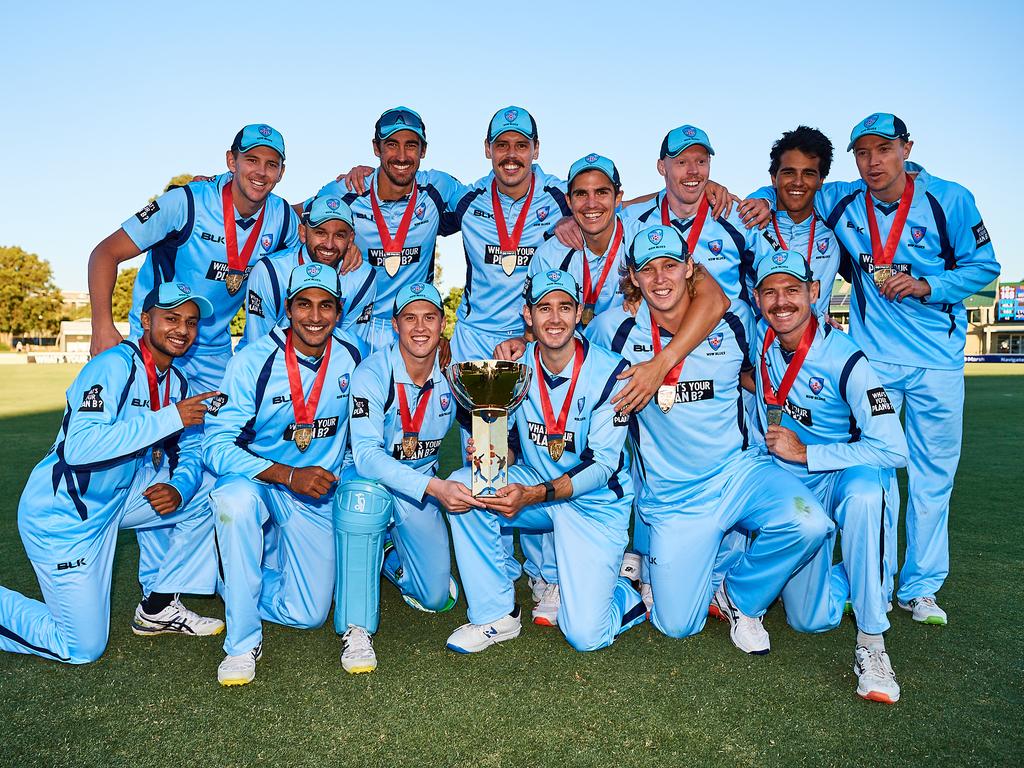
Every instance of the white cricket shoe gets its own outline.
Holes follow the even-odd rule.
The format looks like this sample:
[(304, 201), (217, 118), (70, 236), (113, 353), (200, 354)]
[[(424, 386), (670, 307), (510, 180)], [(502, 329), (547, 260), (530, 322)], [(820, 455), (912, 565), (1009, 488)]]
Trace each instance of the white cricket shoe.
[(744, 652), (755, 655), (767, 655), (770, 650), (770, 642), (768, 633), (763, 626), (762, 619), (747, 616), (741, 612), (728, 595), (724, 580), (712, 600), (712, 605), (718, 609), (721, 615), (730, 625), (730, 637), (734, 645)]
[(880, 649), (870, 649), (864, 646), (858, 646), (855, 650), (855, 660), (853, 669), (858, 678), (857, 694), (867, 700), (891, 704), (896, 703), (900, 697), (900, 687), (896, 680), (889, 657), (885, 651)]
[(641, 582), (641, 559), (639, 555), (633, 552), (626, 551), (623, 556), (619, 576), (627, 579), (635, 584)]
[(548, 584), (545, 589), (540, 602), (532, 609), (532, 619), (534, 624), (552, 627), (558, 625), (558, 613), (560, 605), (560, 589), (558, 584)]
[(534, 603), (539, 603), (543, 596), (545, 590), (549, 584), (541, 577), (534, 577), (530, 576), (528, 579), (528, 583)]
[(357, 674), (371, 672), (377, 668), (377, 662), (370, 635), (365, 628), (353, 625), (349, 625), (347, 630), (342, 637), (343, 647), (341, 655), (341, 663), (344, 670), (351, 674)]
[(220, 619), (202, 616), (184, 606), (176, 595), (171, 603), (156, 615), (150, 615), (145, 612), (141, 603), (136, 608), (131, 626), (133, 634), (144, 636), (171, 633), (195, 636), (210, 636), (219, 634), (225, 630), (225, 623)]
[(517, 604), (513, 612), (489, 624), (476, 624), (468, 623), (461, 626), (450, 635), (446, 644), (449, 649), (456, 652), (466, 654), (479, 652), (497, 643), (516, 638), (521, 633), (521, 610)]
[(227, 655), (218, 667), (217, 674), (219, 683), (224, 686), (235, 686), (247, 684), (255, 678), (256, 662), (262, 657), (262, 643), (260, 643), (248, 652), (240, 655)]
[(935, 625), (947, 625), (947, 615), (937, 604), (933, 596), (910, 599), (908, 602), (898, 601), (899, 608), (912, 612), (913, 620), (920, 623)]
[(647, 609), (648, 617), (653, 609), (654, 602), (653, 595), (653, 589), (651, 584), (642, 582), (640, 586), (640, 590), (641, 597)]

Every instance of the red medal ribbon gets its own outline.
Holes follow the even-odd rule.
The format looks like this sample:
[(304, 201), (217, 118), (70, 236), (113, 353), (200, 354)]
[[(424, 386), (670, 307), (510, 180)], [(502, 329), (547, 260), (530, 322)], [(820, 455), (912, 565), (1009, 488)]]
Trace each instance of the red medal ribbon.
[(785, 372), (777, 392), (772, 387), (767, 368), (766, 359), (767, 352), (776, 335), (771, 326), (767, 329), (763, 345), (760, 362), (760, 368), (763, 390), (764, 400), (767, 405), (782, 407), (805, 359), (812, 343), (817, 329), (817, 319), (812, 312), (807, 326), (796, 351)]
[(426, 409), (430, 399), (430, 392), (421, 393), (414, 416), (410, 411), (404, 384), (396, 382), (403, 433), (404, 437), (418, 437), (424, 420)]
[(546, 431), (548, 438), (560, 438), (564, 436), (567, 419), (578, 378), (584, 359), (584, 350), (581, 340), (575, 339), (575, 353), (572, 376), (567, 393), (557, 420), (554, 419), (553, 408), (548, 394), (541, 362), (539, 346), (535, 346), (535, 361), (538, 374), (537, 379)]
[(247, 238), (241, 254), (239, 255), (233, 202), (232, 181), (227, 181), (222, 190), (222, 200), (226, 249), (227, 253), (229, 270), (238, 273), (244, 273), (261, 232), (267, 205), (262, 207), (258, 218)]
[(370, 184), (370, 194), (373, 216), (385, 255), (401, 255), (411, 222), (412, 215), (415, 209), (418, 189), (414, 180), (412, 191), (395, 236), (393, 238), (382, 214), (374, 189), (375, 184)]
[(170, 368), (166, 373), (166, 381), (164, 397), (162, 405), (160, 403), (156, 367), (151, 353), (145, 341), (140, 340), (139, 347), (143, 361), (147, 378), (150, 396), (150, 406), (152, 411), (158, 411), (162, 407), (169, 405), (171, 382)]
[(492, 180), (491, 191), (493, 213), (499, 241), (499, 250), (503, 253), (517, 253), (524, 228), (526, 219), (533, 198), (536, 177), (532, 174), (530, 188), (524, 204), (516, 220), (512, 234), (508, 234), (506, 220), (500, 203), (496, 180)]
[(914, 191), (914, 179), (906, 173), (906, 182), (892, 226), (889, 232), (883, 249), (881, 242), (879, 230), (875, 214), (873, 200), (869, 191), (865, 189), (865, 198), (866, 210), (871, 240), (873, 263), (877, 266), (891, 266), (911, 205)]
[[(674, 388), (678, 382), (680, 377), (685, 358), (670, 370), (663, 381), (663, 386), (670, 386)], [(652, 335), (652, 343), (655, 356), (661, 352), (662, 347), (659, 328), (649, 307)]]
[[(813, 212), (811, 215), (812, 222), (810, 228), (806, 259), (807, 264), (810, 265), (812, 257), (815, 239), (816, 220), (816, 216)], [(779, 244), (783, 250), (788, 250), (784, 240), (779, 229), (775, 212), (772, 212), (772, 221)]]
[(616, 228), (612, 243), (606, 254), (606, 261), (596, 287), (592, 287), (590, 270), (585, 250), (583, 254), (583, 288), (584, 306), (595, 307), (600, 294), (623, 238), (624, 230), (621, 220), (617, 220)]
[(304, 396), (297, 358), (290, 328), (286, 332), (285, 358), (290, 392), (296, 427), (307, 425), (314, 425), (317, 406), (320, 398), (331, 356), (331, 341), (329, 340), (320, 363), (308, 400)]
[[(687, 236), (688, 255), (693, 256), (698, 241), (710, 207), (706, 195), (703, 195), (700, 200), (697, 211), (694, 218)], [(662, 224), (667, 226), (671, 224), (671, 220), (670, 211), (668, 205), (668, 194), (662, 199), (661, 214)]]

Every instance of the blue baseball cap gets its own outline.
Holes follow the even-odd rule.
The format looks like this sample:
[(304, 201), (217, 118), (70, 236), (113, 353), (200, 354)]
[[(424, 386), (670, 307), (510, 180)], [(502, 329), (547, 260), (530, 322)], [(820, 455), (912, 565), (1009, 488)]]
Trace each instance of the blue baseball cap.
[(673, 129), (664, 137), (660, 152), (660, 158), (675, 157), (690, 146), (697, 145), (705, 147), (711, 156), (715, 154), (706, 131), (691, 125), (684, 125)]
[(773, 254), (763, 256), (756, 265), (756, 280), (755, 287), (759, 287), (762, 282), (769, 276), (777, 274), (788, 274), (803, 282), (811, 282), (813, 278), (810, 268), (803, 255), (797, 252), (785, 250), (779, 250)]
[(682, 262), (686, 262), (689, 256), (687, 246), (673, 226), (659, 225), (643, 229), (634, 237), (626, 255), (628, 265), (637, 271), (654, 259), (666, 257)]
[(427, 142), (425, 124), (418, 113), (406, 107), (400, 106), (385, 111), (377, 120), (374, 129), (374, 139), (378, 141), (402, 130), (410, 130), (419, 136), (425, 144)]
[(571, 187), (574, 178), (585, 171), (596, 170), (607, 176), (617, 191), (621, 186), (619, 172), (611, 160), (595, 153), (591, 153), (571, 164), (567, 179), (567, 187)]
[(339, 197), (333, 195), (317, 196), (303, 214), (303, 223), (315, 228), (330, 220), (336, 220), (344, 222), (354, 229), (353, 216), (348, 205)]
[(430, 283), (422, 282), (416, 282), (403, 287), (397, 294), (392, 315), (397, 316), (407, 305), (415, 301), (424, 300), (429, 302), (439, 309), (443, 311), (443, 302), (440, 294), (436, 287)]
[(498, 136), (507, 131), (514, 131), (519, 133), (531, 140), (536, 141), (538, 137), (536, 122), (526, 109), (515, 106), (509, 106), (497, 111), (490, 121), (487, 136), (488, 143), (493, 143)]
[(283, 137), (277, 130), (266, 124), (251, 124), (242, 128), (235, 137), (231, 147), (233, 151), (247, 152), (258, 146), (266, 146), (272, 148), (280, 154), (282, 161), (285, 161), (285, 147)]
[(189, 285), (182, 283), (166, 282), (160, 284), (149, 292), (143, 302), (142, 311), (148, 311), (154, 307), (166, 310), (172, 309), (190, 301), (196, 303), (201, 320), (214, 315), (214, 309), (212, 303), (204, 297), (194, 293)]
[(875, 135), (892, 140), (896, 139), (909, 140), (910, 135), (906, 125), (901, 119), (890, 113), (873, 113), (857, 124), (852, 131), (847, 151), (851, 151), (859, 138), (866, 135)]
[(526, 302), (528, 306), (533, 306), (551, 292), (560, 291), (567, 293), (576, 303), (580, 303), (580, 288), (574, 277), (570, 273), (560, 270), (548, 270), (535, 275), (530, 279), (527, 291)]
[(336, 298), (341, 299), (340, 281), (336, 270), (330, 266), (318, 263), (310, 263), (296, 266), (290, 274), (286, 296), (289, 300), (304, 290), (311, 288), (320, 288)]

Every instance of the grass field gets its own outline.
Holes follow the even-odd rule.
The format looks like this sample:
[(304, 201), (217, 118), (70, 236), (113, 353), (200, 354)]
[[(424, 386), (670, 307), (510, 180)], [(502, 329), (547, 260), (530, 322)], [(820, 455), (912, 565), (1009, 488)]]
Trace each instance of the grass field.
[[(264, 654), (254, 684), (226, 690), (216, 684), (221, 639), (136, 638), (128, 628), (137, 595), (137, 549), (132, 534), (122, 534), (114, 576), (111, 637), (105, 657), (91, 666), (69, 667), (26, 656), (0, 653), (0, 766), (459, 766), (878, 765), (1020, 765), (1024, 655), (1020, 481), (1024, 440), (1024, 376), (1024, 367), (977, 365), (969, 369), (963, 457), (953, 498), (951, 575), (940, 598), (951, 617), (949, 627), (919, 627), (898, 609), (886, 640), (904, 695), (895, 707), (865, 703), (854, 695), (852, 621), (821, 637), (793, 633), (776, 605), (766, 619), (774, 650), (768, 657), (746, 657), (731, 646), (725, 624), (712, 623), (696, 638), (665, 639), (647, 623), (625, 634), (610, 649), (585, 655), (572, 651), (557, 630), (526, 625), (520, 638), (476, 656), (460, 657), (443, 649), (448, 632), (466, 619), (463, 602), (448, 614), (430, 616), (407, 609), (390, 584), (382, 588), (382, 624), (375, 643), (380, 666), (373, 675), (347, 676), (338, 665), (339, 640), (329, 627), (304, 632), (266, 624)], [(16, 503), (29, 471), (50, 445), (59, 423), (64, 388), (78, 369), (71, 366), (0, 367), (0, 584), (38, 598), (38, 588), (16, 531)], [(203, 613), (224, 616), (219, 600), (190, 598), (188, 604)], [(448, 445), (447, 469), (456, 456)]]

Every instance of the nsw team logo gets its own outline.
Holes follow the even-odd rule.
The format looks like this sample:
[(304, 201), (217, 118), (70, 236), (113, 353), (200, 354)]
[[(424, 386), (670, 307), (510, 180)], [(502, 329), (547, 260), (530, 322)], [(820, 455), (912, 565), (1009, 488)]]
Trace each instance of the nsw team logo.
[(824, 381), (822, 377), (811, 377), (809, 380), (809, 385), (811, 390), (815, 395), (820, 394), (824, 387)]
[(546, 219), (549, 213), (549, 206), (541, 206), (536, 212), (537, 219), (542, 222)]
[(724, 337), (724, 333), (715, 333), (706, 338), (709, 345), (712, 349), (717, 351), (720, 347), (722, 343)]
[(269, 250), (271, 246), (273, 241), (271, 235), (264, 235), (261, 240), (261, 243), (264, 250)]
[(648, 237), (649, 241), (654, 245), (658, 245), (662, 241), (663, 235), (663, 231), (660, 227), (649, 232)]
[(772, 255), (772, 260), (774, 264), (780, 265), (784, 264), (787, 260), (787, 256), (786, 252), (780, 252)]
[(577, 407), (578, 413), (582, 414), (585, 403), (585, 396), (578, 398), (576, 405)]
[(306, 272), (309, 277), (316, 277), (322, 270), (322, 265), (318, 264), (311, 264), (306, 266)]
[(561, 277), (561, 272), (557, 271), (549, 271), (547, 274), (548, 279), (553, 282), (558, 282)]
[(927, 228), (923, 227), (916, 226), (911, 228), (911, 233), (912, 237), (915, 243), (920, 243), (924, 238), (926, 234)]
[(191, 294), (191, 288), (186, 284), (182, 283), (178, 283), (176, 287), (177, 287), (180, 293), (187, 295)]
[(424, 289), (424, 283), (415, 283), (410, 287), (410, 291), (414, 294), (418, 295), (422, 293)]
[(828, 246), (828, 239), (823, 239), (816, 242), (816, 246), (819, 253), (824, 254), (827, 252)]
[(329, 210), (336, 211), (340, 205), (340, 201), (336, 198), (331, 197), (326, 200), (325, 204)]
[(416, 208), (414, 212), (417, 218), (421, 220), (425, 217), (425, 203), (420, 203)]
[(264, 137), (269, 137), (273, 133), (273, 129), (267, 125), (259, 125), (258, 132)]
[(343, 393), (347, 392), (348, 386), (349, 388), (350, 378), (349, 374), (344, 374), (338, 378), (339, 390)]
[(451, 397), (448, 393), (444, 393), (439, 396), (439, 404), (442, 412), (447, 412), (449, 408), (451, 401)]
[(598, 161), (599, 157), (596, 153), (590, 153), (585, 158), (585, 162), (593, 164)]
[(688, 137), (692, 138), (696, 136), (696, 129), (691, 126), (685, 126), (682, 133)]
[(519, 115), (518, 110), (514, 109), (510, 109), (505, 112), (504, 116), (507, 122), (512, 123), (516, 121)]
[(722, 250), (723, 244), (721, 239), (708, 242), (708, 247), (712, 254), (716, 255), (720, 254)]
[(876, 123), (879, 118), (879, 114), (873, 114), (865, 119), (863, 124), (865, 128), (870, 128)]

